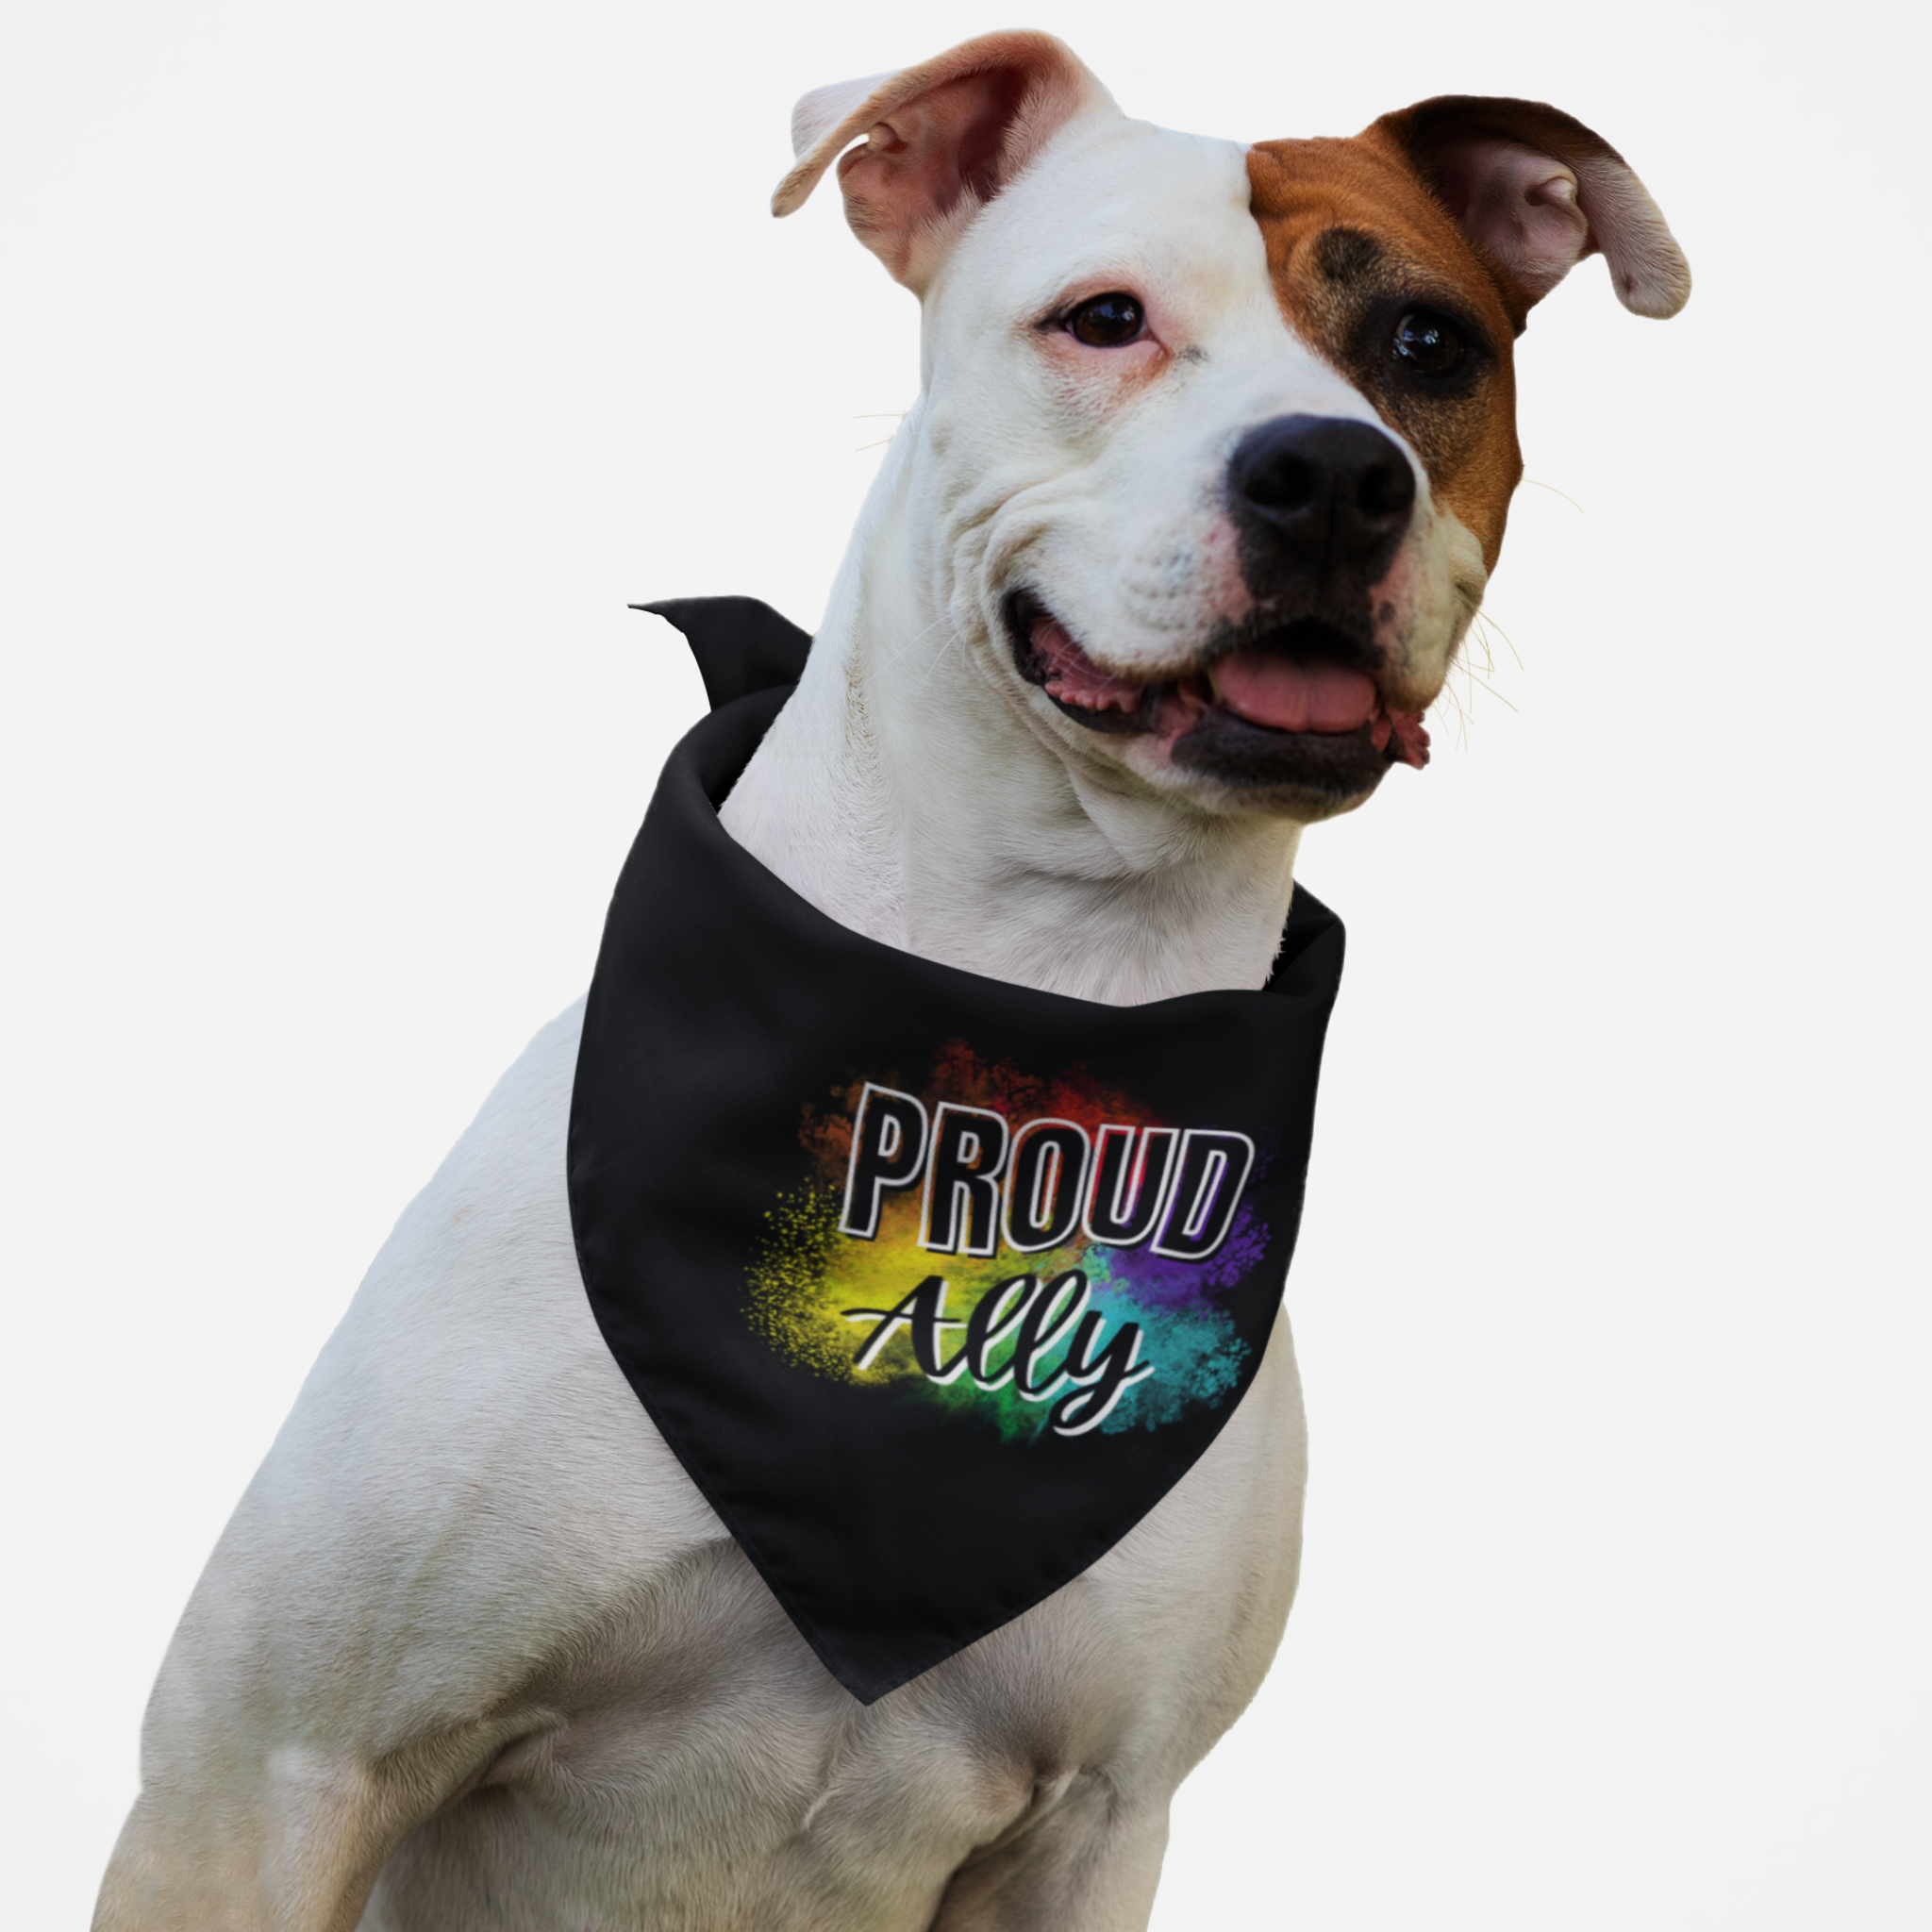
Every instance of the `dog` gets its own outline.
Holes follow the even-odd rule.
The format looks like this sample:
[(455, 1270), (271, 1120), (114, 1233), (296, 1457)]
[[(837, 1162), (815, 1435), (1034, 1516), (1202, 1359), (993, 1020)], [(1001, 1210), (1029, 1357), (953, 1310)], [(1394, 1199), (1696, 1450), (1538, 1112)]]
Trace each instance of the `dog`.
[[(1356, 138), (1235, 145), (1132, 122), (1057, 40), (1014, 31), (803, 99), (774, 212), (790, 214), (835, 165), (851, 227), (923, 306), (922, 394), (884, 458), (800, 683), (722, 808), (725, 829), (782, 881), (834, 920), (885, 944), (1014, 984), (1123, 1006), (1266, 981), (1284, 926), (1302, 827), (1363, 804), (1391, 766), (1426, 763), (1424, 722), (1482, 596), (1520, 475), (1510, 353), (1531, 307), (1596, 251), (1626, 308), (1664, 318), (1689, 297), (1685, 261), (1647, 191), (1607, 142), (1551, 107), (1448, 96), (1387, 115)], [(218, 1546), (170, 1649), (146, 1719), (142, 1789), (110, 1861), (95, 1923), (106, 1932), (483, 1932), (490, 1927), (1119, 1932), (1149, 1918), (1174, 1790), (1256, 1692), (1280, 1639), (1297, 1581), (1306, 1434), (1291, 1336), (1279, 1322), (1254, 1385), (1204, 1457), (1111, 1553), (1034, 1608), (869, 1706), (828, 1675), (650, 1423), (592, 1323), (571, 1239), (563, 1146), (582, 1006), (540, 1032), (391, 1237)]]

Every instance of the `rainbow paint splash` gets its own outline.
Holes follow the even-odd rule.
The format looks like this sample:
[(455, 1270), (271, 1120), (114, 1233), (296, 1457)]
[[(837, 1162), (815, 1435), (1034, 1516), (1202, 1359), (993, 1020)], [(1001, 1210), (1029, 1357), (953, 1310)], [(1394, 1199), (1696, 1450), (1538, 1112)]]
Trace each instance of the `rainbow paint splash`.
[(1078, 1068), (1046, 1080), (981, 1058), (957, 1040), (941, 1050), (917, 1087), (855, 1080), (829, 1111), (803, 1110), (804, 1177), (766, 1212), (749, 1274), (748, 1324), (790, 1364), (814, 1374), (938, 1405), (1014, 1442), (1058, 1435), (1158, 1428), (1195, 1407), (1219, 1408), (1235, 1394), (1249, 1350), (1220, 1298), (1262, 1261), (1269, 1235), (1247, 1194), (1268, 1170), (1270, 1150), (1240, 1132), (1174, 1126)]

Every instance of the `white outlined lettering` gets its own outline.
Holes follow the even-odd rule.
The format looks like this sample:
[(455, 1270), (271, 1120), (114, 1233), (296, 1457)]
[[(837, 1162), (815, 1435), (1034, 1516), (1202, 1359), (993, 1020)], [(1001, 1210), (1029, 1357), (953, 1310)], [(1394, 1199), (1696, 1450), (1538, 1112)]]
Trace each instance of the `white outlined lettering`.
[(849, 1237), (869, 1241), (875, 1238), (880, 1218), (882, 1191), (887, 1188), (903, 1189), (918, 1182), (925, 1164), (929, 1130), (925, 1109), (916, 1096), (867, 1082), (854, 1122), (851, 1154), (840, 1227)]
[(1169, 1258), (1198, 1262), (1212, 1257), (1226, 1240), (1255, 1158), (1254, 1142), (1244, 1134), (1229, 1130), (1190, 1128), (1183, 1139), (1177, 1174), (1159, 1236), (1153, 1244), (1153, 1253)]
[(1066, 1375), (1077, 1386), (1055, 1405), (1049, 1420), (1055, 1435), (1074, 1437), (1099, 1427), (1129, 1387), (1154, 1374), (1154, 1363), (1138, 1361), (1141, 1331), (1138, 1323), (1124, 1323), (1096, 1354), (1092, 1350), (1103, 1324), (1098, 1313), (1088, 1312), (1066, 1354)]
[(1174, 1154), (1179, 1136), (1175, 1129), (1104, 1124), (1099, 1129), (1092, 1166), (1092, 1178), (1083, 1225), (1088, 1238), (1112, 1247), (1128, 1248), (1143, 1244), (1157, 1226), (1175, 1168)]
[(1028, 1121), (1015, 1134), (1008, 1167), (1005, 1221), (1006, 1245), (1015, 1253), (1034, 1253), (1058, 1246), (1074, 1233), (1080, 1222), (1091, 1152), (1087, 1133), (1073, 1122), (1049, 1117)]
[(937, 1109), (930, 1138), (919, 1245), (931, 1251), (988, 1257), (996, 1252), (1000, 1231), (1000, 1185), (1010, 1137), (1005, 1116), (991, 1110), (943, 1103)]
[(941, 1330), (966, 1326), (966, 1322), (945, 1317), (948, 1288), (942, 1276), (928, 1275), (891, 1309), (858, 1308), (841, 1311), (847, 1321), (874, 1320), (876, 1324), (853, 1359), (856, 1371), (868, 1370), (902, 1325), (909, 1330), (916, 1362), (927, 1380), (942, 1386), (953, 1382), (967, 1365), (969, 1352), (962, 1348), (947, 1362), (940, 1358)]
[(1033, 1378), (1034, 1363), (1086, 1312), (1091, 1288), (1083, 1271), (1070, 1270), (1050, 1279), (1030, 1298), (1021, 1318), (1012, 1358), (1014, 1390), (1024, 1400), (1036, 1402), (1051, 1400), (1067, 1382), (1065, 1359), (1048, 1381), (1036, 1384)]

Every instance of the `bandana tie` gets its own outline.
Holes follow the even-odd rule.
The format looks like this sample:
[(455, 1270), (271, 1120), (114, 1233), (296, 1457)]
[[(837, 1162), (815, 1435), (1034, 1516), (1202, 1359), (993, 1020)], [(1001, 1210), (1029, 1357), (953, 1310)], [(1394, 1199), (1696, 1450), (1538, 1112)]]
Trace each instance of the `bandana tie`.
[(1264, 990), (1210, 991), (1121, 1008), (1021, 988), (918, 958), (844, 928), (794, 893), (724, 830), (717, 811), (801, 675), (810, 640), (761, 604), (736, 597), (651, 605), (691, 640), (714, 709), (672, 752), (613, 896), (586, 1011), (569, 1127), (568, 1181), (575, 1243), (591, 1304), (608, 1346), (668, 1443), (830, 1673), (868, 1704), (1024, 1612), (1104, 1556), (1182, 1477), (1224, 1425), (1257, 1372), (1275, 1317), (1299, 1221), (1322, 1046), (1343, 960), (1341, 921), (1297, 886), (1274, 974)]

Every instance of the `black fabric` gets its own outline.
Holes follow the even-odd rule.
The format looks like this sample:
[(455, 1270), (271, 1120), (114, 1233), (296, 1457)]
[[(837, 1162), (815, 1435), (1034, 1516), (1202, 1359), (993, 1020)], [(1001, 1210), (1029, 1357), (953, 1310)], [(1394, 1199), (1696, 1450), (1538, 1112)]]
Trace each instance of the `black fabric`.
[(753, 692), (795, 684), (801, 675), (811, 641), (809, 635), (760, 601), (747, 597), (665, 600), (628, 608), (663, 617), (690, 639), (712, 709)]
[(617, 887), (587, 1008), (569, 1134), (569, 1191), (581, 1270), (601, 1332), (658, 1428), (830, 1672), (869, 1703), (1023, 1612), (1103, 1556), (1180, 1478), (1224, 1424), (1256, 1373), (1274, 1323), (1298, 1225), (1322, 1045), (1342, 963), (1341, 922), (1298, 888), (1269, 986), (1117, 1008), (1022, 989), (916, 958), (842, 928), (795, 894), (724, 832), (716, 811), (786, 699), (809, 641), (763, 606), (729, 598), (652, 606), (690, 636), (716, 709), (674, 750)]

